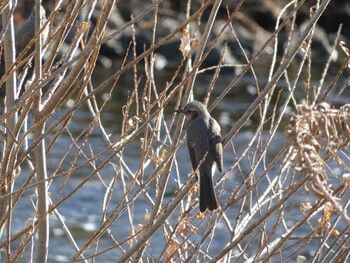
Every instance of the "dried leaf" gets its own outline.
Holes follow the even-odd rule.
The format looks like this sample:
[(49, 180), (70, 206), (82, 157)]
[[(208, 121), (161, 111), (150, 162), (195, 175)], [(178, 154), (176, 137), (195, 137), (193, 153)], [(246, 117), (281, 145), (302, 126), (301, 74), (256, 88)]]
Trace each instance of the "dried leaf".
[(180, 38), (181, 43), (179, 49), (182, 53), (183, 57), (186, 58), (189, 54), (191, 50), (191, 39), (190, 39), (188, 31), (185, 29), (182, 30), (183, 35), (181, 39)]
[(158, 164), (158, 158), (155, 156), (151, 156), (150, 159), (152, 163), (157, 164)]
[(312, 207), (312, 205), (310, 201), (309, 200), (305, 200), (305, 201), (301, 203), (300, 208), (301, 211), (304, 215), (308, 213), (308, 212)]
[(196, 47), (197, 49), (200, 43), (200, 41), (198, 39), (194, 38), (195, 39), (191, 39), (191, 49), (192, 51), (196, 49)]
[(181, 221), (178, 226), (176, 230), (176, 234), (178, 235), (182, 232), (186, 230), (186, 227), (187, 223), (183, 221)]
[(145, 213), (143, 217), (143, 221), (147, 221), (149, 218), (149, 213), (148, 209), (145, 209)]
[(133, 235), (131, 232), (128, 236), (127, 242), (129, 246), (132, 246), (133, 244)]
[(136, 227), (136, 232), (135, 236), (138, 236), (141, 231), (142, 231), (143, 227), (143, 225), (142, 224), (138, 224), (137, 229)]
[(309, 12), (310, 18), (313, 16), (316, 10), (316, 6), (314, 5), (310, 7)]
[(334, 229), (330, 232), (330, 236), (333, 237), (338, 237), (340, 234), (338, 230)]
[(205, 218), (205, 213), (199, 212), (196, 217), (201, 219)]
[(308, 43), (305, 41), (304, 40), (300, 47), (303, 53), (304, 52), (305, 54), (307, 47)]
[(196, 233), (197, 229), (198, 228), (191, 224), (188, 224), (188, 229), (191, 231), (189, 232)]
[(329, 219), (330, 217), (336, 210), (330, 202), (326, 202), (328, 203), (325, 203), (323, 212), (324, 216), (327, 216)]
[(134, 124), (133, 120), (131, 119), (130, 118), (127, 122), (128, 128), (132, 127)]
[(182, 53), (183, 57), (186, 58), (191, 53), (199, 46), (200, 42), (198, 39), (194, 38), (191, 39), (190, 36), (189, 32), (185, 29), (183, 29), (182, 32), (183, 35), (180, 40), (181, 42), (179, 49)]
[(166, 158), (168, 151), (164, 149), (163, 150), (161, 156), (160, 155), (158, 162), (159, 160), (159, 164), (160, 163)]
[(172, 239), (170, 242), (170, 243), (166, 250), (167, 260), (167, 262), (173, 262), (172, 258), (171, 258), (179, 247), (180, 247), (180, 243)]
[(318, 221), (318, 224), (319, 228), (330, 228), (331, 224), (330, 223), (330, 218), (326, 216), (322, 216)]
[(82, 27), (81, 27), (84, 32), (85, 32), (90, 28), (90, 24), (87, 22), (83, 22), (82, 25)]
[(142, 119), (137, 116), (135, 116), (131, 117), (130, 119), (128, 119), (127, 123), (127, 127), (128, 129), (132, 127), (138, 123), (143, 121), (142, 120)]

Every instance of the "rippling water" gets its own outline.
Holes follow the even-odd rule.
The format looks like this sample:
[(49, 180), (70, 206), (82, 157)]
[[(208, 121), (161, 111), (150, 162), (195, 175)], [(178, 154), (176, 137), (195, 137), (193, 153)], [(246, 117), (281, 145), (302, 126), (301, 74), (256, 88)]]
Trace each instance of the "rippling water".
[[(102, 205), (106, 189), (102, 185), (99, 178), (96, 176), (58, 208), (72, 234), (80, 247), (84, 245), (101, 223)], [(256, 96), (254, 89), (254, 79), (243, 79), (225, 98), (212, 113), (222, 126), (224, 136), (229, 131), (233, 124), (244, 112)], [(113, 96), (102, 116), (104, 126), (113, 139), (118, 138), (121, 127), (121, 109), (129, 92), (128, 88), (133, 86), (131, 77), (129, 76), (121, 79)], [(64, 262), (70, 259), (75, 253), (55, 217), (50, 216), (50, 235), (49, 262)], [(65, 176), (54, 180), (50, 187), (51, 197), (55, 199), (64, 185), (60, 198), (76, 187), (92, 170), (87, 166), (72, 173), (69, 179), (65, 185)], [(34, 197), (34, 190), (26, 192), (14, 211), (13, 234), (21, 230), (25, 222), (34, 213), (31, 201)], [(60, 138), (48, 156), (47, 163), (50, 175), (55, 170), (57, 165), (72, 143), (69, 133), (65, 132)], [(235, 150), (238, 156), (243, 152), (253, 133), (258, 121), (258, 116), (253, 115), (249, 125), (244, 127), (233, 140)], [(91, 115), (84, 106), (76, 112), (69, 125), (69, 132), (75, 135), (79, 134), (91, 120)], [(140, 163), (139, 148), (139, 142), (135, 141), (127, 147), (124, 154), (125, 160), (132, 172), (136, 171)], [(91, 151), (98, 153), (104, 150), (106, 146), (98, 131), (94, 131), (89, 139), (88, 144), (83, 151), (87, 154)], [(128, 217), (122, 216), (112, 227), (112, 232), (120, 240), (127, 238), (130, 232)], [(186, 146), (182, 145), (177, 155), (177, 161), (181, 163), (180, 170), (184, 180), (191, 170)], [(211, 249), (219, 251), (231, 239), (225, 234), (226, 230), (219, 223), (212, 245)], [(231, 193), (231, 188), (243, 180), (240, 176), (231, 175), (226, 183), (219, 187), (221, 195), (220, 200), (225, 200)], [(278, 131), (271, 145), (267, 159), (272, 158), (279, 151), (286, 141), (282, 131)], [(149, 204), (137, 201), (133, 209), (136, 218), (135, 223), (142, 222), (146, 207), (150, 210)], [(202, 74), (196, 83), (197, 96), (201, 97), (210, 82), (210, 77)], [(215, 87), (213, 97), (220, 93), (233, 78), (233, 75), (227, 75), (219, 79)], [(117, 248), (97, 258), (99, 262), (114, 262), (121, 252)], [(231, 145), (227, 145), (224, 156), (225, 172), (229, 169), (228, 165), (232, 165), (234, 158)], [(114, 170), (110, 165), (106, 165), (100, 172), (100, 176), (108, 183), (114, 174)], [(110, 206), (113, 209), (120, 199), (120, 192), (117, 184), (114, 191)], [(114, 245), (109, 238), (102, 238), (99, 245), (99, 251)], [(29, 173), (28, 168), (24, 167), (16, 185), (21, 185)], [(243, 173), (249, 171), (249, 160), (242, 159), (241, 166)], [(163, 245), (163, 238), (158, 233), (151, 239)], [(152, 246), (154, 255), (159, 255), (163, 246)], [(237, 208), (228, 211), (228, 216), (235, 218)], [(70, 163), (65, 161), (60, 169), (65, 170), (69, 168)], [(69, 152), (67, 160), (72, 160), (76, 149)], [(159, 81), (164, 83), (169, 80), (166, 76), (160, 76)], [(95, 82), (97, 83), (102, 81), (106, 76), (97, 76)], [(172, 193), (166, 193), (165, 203), (170, 200)], [(59, 118), (65, 110), (54, 115), (55, 120)], [(174, 178), (171, 178), (169, 183), (174, 185), (174, 191), (176, 188)], [(168, 113), (172, 112), (174, 105), (169, 105)], [(256, 174), (262, 174), (264, 169), (260, 167)], [(89, 249), (85, 254), (90, 255), (94, 251)], [(81, 163), (85, 160), (80, 157), (77, 163)], [(98, 163), (107, 156), (101, 156)], [(107, 77), (110, 72), (106, 72)]]

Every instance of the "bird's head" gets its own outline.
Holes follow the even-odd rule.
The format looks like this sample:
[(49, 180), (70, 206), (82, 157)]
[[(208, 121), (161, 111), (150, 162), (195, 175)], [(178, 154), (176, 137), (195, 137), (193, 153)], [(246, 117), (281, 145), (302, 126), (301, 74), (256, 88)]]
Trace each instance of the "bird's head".
[(183, 109), (174, 110), (177, 112), (184, 113), (187, 119), (193, 119), (197, 117), (199, 115), (207, 114), (208, 112), (206, 106), (202, 103), (198, 101), (195, 100), (191, 102), (187, 103)]

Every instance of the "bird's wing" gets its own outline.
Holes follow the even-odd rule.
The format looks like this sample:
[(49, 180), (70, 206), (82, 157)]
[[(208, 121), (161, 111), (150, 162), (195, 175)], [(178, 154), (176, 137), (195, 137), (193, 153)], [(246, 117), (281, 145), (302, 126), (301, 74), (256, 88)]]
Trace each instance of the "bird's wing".
[(195, 154), (195, 145), (192, 139), (191, 138), (192, 135), (188, 132), (187, 133), (187, 144), (192, 165), (194, 171), (197, 167), (197, 162)]
[(214, 118), (210, 118), (210, 127), (211, 135), (208, 137), (210, 138), (209, 145), (215, 161), (217, 165), (219, 172), (222, 172), (223, 162), (223, 150), (222, 146), (221, 129), (219, 125), (215, 119)]

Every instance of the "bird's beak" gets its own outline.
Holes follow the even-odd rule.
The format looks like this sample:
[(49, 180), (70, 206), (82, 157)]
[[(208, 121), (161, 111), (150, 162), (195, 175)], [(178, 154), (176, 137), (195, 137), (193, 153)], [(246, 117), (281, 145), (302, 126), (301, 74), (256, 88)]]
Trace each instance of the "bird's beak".
[(174, 112), (180, 113), (184, 113), (186, 112), (182, 109), (176, 109), (178, 110), (174, 110)]

